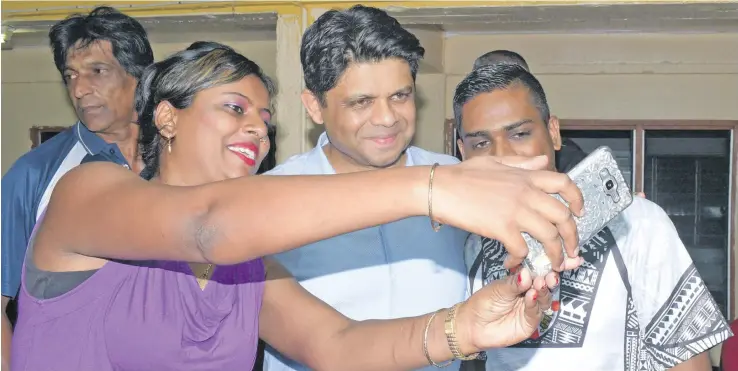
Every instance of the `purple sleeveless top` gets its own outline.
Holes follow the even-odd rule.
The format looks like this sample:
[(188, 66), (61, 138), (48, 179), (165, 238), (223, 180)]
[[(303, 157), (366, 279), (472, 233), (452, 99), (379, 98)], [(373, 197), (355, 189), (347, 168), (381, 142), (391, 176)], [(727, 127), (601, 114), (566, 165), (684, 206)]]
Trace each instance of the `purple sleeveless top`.
[(137, 266), (111, 260), (75, 289), (55, 298), (39, 300), (29, 294), (26, 287), (24, 265), (17, 324), (13, 338), (11, 364), (11, 371), (77, 370), (81, 371), (144, 370), (213, 370), (218, 371), (251, 370), (255, 360), (258, 337), (258, 321), (265, 277), (265, 269), (261, 258), (236, 265), (215, 267), (210, 282), (201, 290), (188, 264), (181, 262), (147, 262)]

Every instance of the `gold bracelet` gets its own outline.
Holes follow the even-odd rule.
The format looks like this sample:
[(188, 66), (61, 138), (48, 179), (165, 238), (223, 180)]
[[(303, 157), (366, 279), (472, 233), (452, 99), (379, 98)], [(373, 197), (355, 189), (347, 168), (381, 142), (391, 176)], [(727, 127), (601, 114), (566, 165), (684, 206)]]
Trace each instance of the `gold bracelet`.
[(455, 327), (456, 312), (463, 302), (462, 303), (458, 303), (451, 308), (447, 314), (444, 326), (445, 330), (445, 334), (448, 342), (449, 347), (454, 357), (454, 358), (465, 361), (477, 359), (480, 353), (481, 352), (477, 352), (469, 355), (465, 355), (461, 352), (456, 335), (456, 325)]
[(448, 366), (454, 362), (452, 361), (448, 361), (444, 364), (439, 364), (433, 361), (430, 356), (428, 348), (428, 335), (429, 329), (436, 314), (442, 310), (440, 310), (433, 313), (430, 317), (427, 323), (424, 331), (423, 344), (423, 350), (427, 360), (429, 364), (435, 367), (440, 368), (444, 368)]
[(433, 201), (432, 203), (433, 197), (433, 183), (435, 171), (436, 167), (440, 164), (434, 163), (431, 168), (430, 173), (429, 179), (428, 196), (428, 204), (429, 216), (432, 229), (436, 232), (440, 231), (442, 225), (434, 220), (433, 213), (433, 207), (432, 209)]

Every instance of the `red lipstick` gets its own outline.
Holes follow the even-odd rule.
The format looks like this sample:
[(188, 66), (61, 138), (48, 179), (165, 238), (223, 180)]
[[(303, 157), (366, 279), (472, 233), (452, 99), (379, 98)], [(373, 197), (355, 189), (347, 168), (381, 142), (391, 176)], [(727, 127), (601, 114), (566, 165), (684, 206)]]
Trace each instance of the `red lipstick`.
[(247, 165), (251, 167), (256, 167), (256, 161), (259, 157), (259, 146), (254, 143), (250, 142), (241, 142), (239, 143), (234, 143), (227, 146), (227, 148), (241, 159)]

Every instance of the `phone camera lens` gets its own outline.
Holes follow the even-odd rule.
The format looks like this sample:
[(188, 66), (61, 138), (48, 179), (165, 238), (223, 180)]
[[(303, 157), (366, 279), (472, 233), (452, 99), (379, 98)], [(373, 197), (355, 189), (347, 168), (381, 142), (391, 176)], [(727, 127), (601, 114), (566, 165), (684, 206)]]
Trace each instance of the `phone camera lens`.
[(607, 180), (605, 184), (606, 188), (608, 191), (613, 189), (614, 185), (614, 182), (611, 180)]

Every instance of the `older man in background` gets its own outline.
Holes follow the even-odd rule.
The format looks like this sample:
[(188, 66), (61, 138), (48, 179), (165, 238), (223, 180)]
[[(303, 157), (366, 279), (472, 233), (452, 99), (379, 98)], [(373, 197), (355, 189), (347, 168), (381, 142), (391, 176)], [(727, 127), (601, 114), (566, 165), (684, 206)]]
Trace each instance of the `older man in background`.
[[(49, 34), (55, 65), (61, 76), (79, 120), (76, 124), (19, 158), (2, 178), (2, 305), (3, 309), (2, 328), (2, 370), (8, 370), (12, 331), (12, 325), (6, 313), (10, 300), (17, 295), (21, 282), (21, 272), (28, 242), (37, 219), (42, 215), (58, 180), (68, 171), (84, 162), (98, 160), (112, 161), (139, 173), (143, 165), (138, 154), (138, 128), (134, 104), (136, 85), (144, 69), (154, 61), (153, 52), (145, 30), (139, 22), (110, 7), (98, 7), (86, 15), (74, 15), (54, 25)], [(56, 286), (66, 282), (55, 282)]]

